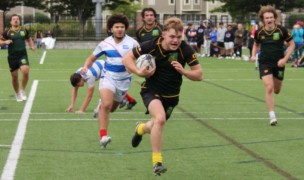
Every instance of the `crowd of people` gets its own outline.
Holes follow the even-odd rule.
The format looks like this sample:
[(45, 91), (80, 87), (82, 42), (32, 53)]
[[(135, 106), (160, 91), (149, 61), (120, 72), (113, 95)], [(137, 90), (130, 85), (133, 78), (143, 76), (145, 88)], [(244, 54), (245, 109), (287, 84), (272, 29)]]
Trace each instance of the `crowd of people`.
[(245, 29), (241, 23), (237, 24), (236, 23), (228, 24), (221, 22), (218, 25), (218, 26), (207, 20), (203, 20), (197, 28), (196, 28), (195, 24), (188, 23), (186, 28), (184, 32), (185, 38), (187, 41), (196, 52), (198, 56), (205, 57), (217, 57), (221, 59), (223, 58), (230, 59), (234, 58), (238, 59), (242, 59), (242, 47), (246, 45), (249, 38), (249, 34), (247, 29)]
[[(70, 76), (70, 81), (73, 87), (71, 95), (71, 103), (65, 112), (74, 112), (78, 88), (88, 84), (87, 94), (81, 106), (76, 112), (80, 113), (85, 112), (92, 98), (95, 82), (99, 80), (99, 95), (100, 99), (98, 104), (99, 140), (101, 148), (106, 148), (112, 139), (108, 131), (110, 123), (110, 113), (115, 111), (123, 103), (125, 98), (129, 99), (130, 110), (134, 107), (137, 102), (128, 93), (132, 80), (132, 74), (145, 78), (141, 85), (140, 94), (146, 110), (150, 117), (146, 122), (138, 121), (130, 144), (135, 148), (139, 146), (145, 134), (150, 134), (150, 140), (152, 152), (152, 159), (153, 171), (157, 176), (168, 171), (164, 165), (162, 153), (163, 137), (164, 128), (174, 109), (179, 104), (179, 96), (183, 80), (183, 76), (193, 81), (201, 81), (203, 77), (203, 71), (197, 56), (225, 58), (242, 58), (242, 47), (248, 44), (251, 53), (250, 58), (252, 62), (259, 61), (258, 65), (260, 76), (265, 88), (265, 101), (270, 120), (270, 125), (274, 126), (278, 123), (274, 109), (274, 94), (280, 93), (284, 77), (285, 65), (296, 47), (295, 57), (298, 67), (303, 61), (302, 51), (303, 37), (303, 28), (299, 28), (300, 24), (296, 26), (291, 34), (282, 26), (276, 23), (277, 14), (273, 6), (262, 6), (259, 15), (262, 23), (260, 27), (254, 26), (251, 33), (244, 29), (243, 24), (231, 24), (219, 23), (217, 27), (209, 21), (202, 21), (198, 28), (190, 23), (185, 31), (182, 20), (176, 17), (171, 17), (165, 20), (163, 25), (156, 21), (156, 11), (152, 8), (144, 8), (142, 12), (143, 26), (136, 31), (136, 40), (126, 34), (129, 24), (129, 20), (125, 15), (119, 14), (111, 15), (107, 21), (108, 36), (98, 44), (92, 54), (86, 58), (83, 66)], [(12, 27), (3, 33), (0, 45), (8, 44), (8, 60), (12, 78), (12, 82), (16, 95), (16, 99), (18, 102), (27, 100), (25, 91), (29, 74), (29, 63), (25, 43), (27, 41), (31, 49), (35, 50), (34, 43), (27, 30), (20, 26), (20, 16), (13, 15), (10, 22)], [(156, 68), (146, 68), (138, 69), (135, 64), (135, 60), (143, 54), (150, 54), (155, 58)], [(19, 68), (22, 73), (22, 85), (19, 89), (18, 74)], [(43, 38), (41, 31), (36, 31), (35, 40)], [(187, 38), (187, 42), (182, 39), (184, 33)], [(302, 41), (297, 41), (297, 35)], [(104, 55), (105, 60), (99, 60)], [(14, 38), (10, 35), (15, 33)], [(39, 49), (40, 44), (36, 43)], [(258, 50), (260, 53), (257, 59)]]

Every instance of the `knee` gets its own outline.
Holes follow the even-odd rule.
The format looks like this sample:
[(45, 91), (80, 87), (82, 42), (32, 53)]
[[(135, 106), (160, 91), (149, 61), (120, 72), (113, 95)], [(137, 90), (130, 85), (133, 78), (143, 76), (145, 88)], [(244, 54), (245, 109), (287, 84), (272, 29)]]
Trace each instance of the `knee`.
[(162, 127), (166, 124), (166, 115), (160, 115), (162, 116), (158, 116), (154, 119), (154, 123), (152, 124)]

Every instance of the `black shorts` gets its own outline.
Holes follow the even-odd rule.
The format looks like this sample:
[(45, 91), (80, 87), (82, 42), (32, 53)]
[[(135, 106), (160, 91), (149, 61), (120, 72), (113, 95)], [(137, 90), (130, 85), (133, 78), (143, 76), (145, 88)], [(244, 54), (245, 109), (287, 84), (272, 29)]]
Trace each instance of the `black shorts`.
[(146, 114), (149, 114), (148, 107), (151, 101), (155, 99), (159, 99), (161, 102), (163, 106), (166, 113), (166, 119), (167, 121), (170, 117), (173, 111), (173, 110), (178, 103), (179, 101), (179, 97), (167, 98), (162, 97), (155, 93), (151, 91), (146, 89), (142, 89), (140, 93), (142, 97), (144, 103), (147, 109)]
[(13, 56), (8, 56), (8, 62), (10, 70), (10, 72), (12, 72), (18, 69), (23, 65), (29, 65), (29, 62), (27, 54), (21, 54), (23, 55)]
[(274, 77), (282, 81), (284, 78), (285, 67), (278, 67), (277, 65), (273, 64), (259, 64), (259, 66), (260, 78), (261, 78), (266, 75), (272, 74), (273, 76)]
[(224, 43), (225, 42), (217, 42), (219, 47), (224, 48), (225, 48)]

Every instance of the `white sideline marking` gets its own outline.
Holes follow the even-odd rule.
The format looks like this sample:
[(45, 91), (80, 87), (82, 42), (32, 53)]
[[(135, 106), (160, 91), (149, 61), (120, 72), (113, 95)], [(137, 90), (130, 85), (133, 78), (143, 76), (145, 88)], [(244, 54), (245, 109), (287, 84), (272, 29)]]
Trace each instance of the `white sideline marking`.
[(26, 103), (20, 120), (18, 126), (12, 145), (5, 165), (0, 179), (3, 180), (13, 180), (14, 178), (15, 171), (18, 161), (20, 153), (24, 138), (26, 130), (27, 124), (31, 110), (34, 99), (36, 92), (38, 84), (38, 80), (34, 80), (31, 89), (28, 99)]
[(47, 52), (46, 51), (45, 49), (43, 53), (43, 54), (40, 60), (40, 64), (43, 64), (44, 62), (45, 57)]
[(11, 145), (4, 145), (0, 144), (0, 147), (11, 147)]

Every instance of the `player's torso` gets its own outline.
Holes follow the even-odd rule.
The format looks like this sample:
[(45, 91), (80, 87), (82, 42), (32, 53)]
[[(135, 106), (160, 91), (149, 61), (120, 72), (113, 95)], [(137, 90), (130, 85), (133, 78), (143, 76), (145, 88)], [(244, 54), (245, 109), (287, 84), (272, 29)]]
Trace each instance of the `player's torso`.
[(144, 28), (144, 27), (139, 30), (139, 35), (138, 33), (139, 38), (139, 42), (142, 42), (150, 40), (157, 37), (161, 35), (161, 31), (160, 27), (156, 26), (154, 28), (150, 29), (148, 29)]
[(261, 60), (271, 60), (275, 61), (284, 56), (284, 41), (282, 31), (278, 28), (277, 27), (274, 31), (270, 31), (262, 30), (257, 34), (261, 47), (260, 61)]
[(109, 74), (112, 78), (117, 79), (121, 79), (126, 78), (132, 76), (126, 70), (122, 62), (122, 57), (132, 50), (132, 48), (138, 45), (138, 43), (132, 38), (128, 36), (126, 36), (120, 43), (116, 44), (113, 38), (107, 38), (102, 44), (102, 50), (106, 56), (106, 63), (105, 67), (106, 71), (105, 75), (108, 76)]
[(5, 31), (6, 35), (5, 39), (9, 39), (13, 41), (8, 47), (9, 54), (16, 54), (21, 53), (26, 51), (26, 46), (25, 42), (27, 34), (27, 31), (23, 30), (25, 29), (21, 29), (18, 31), (14, 31), (10, 30), (6, 32)]

